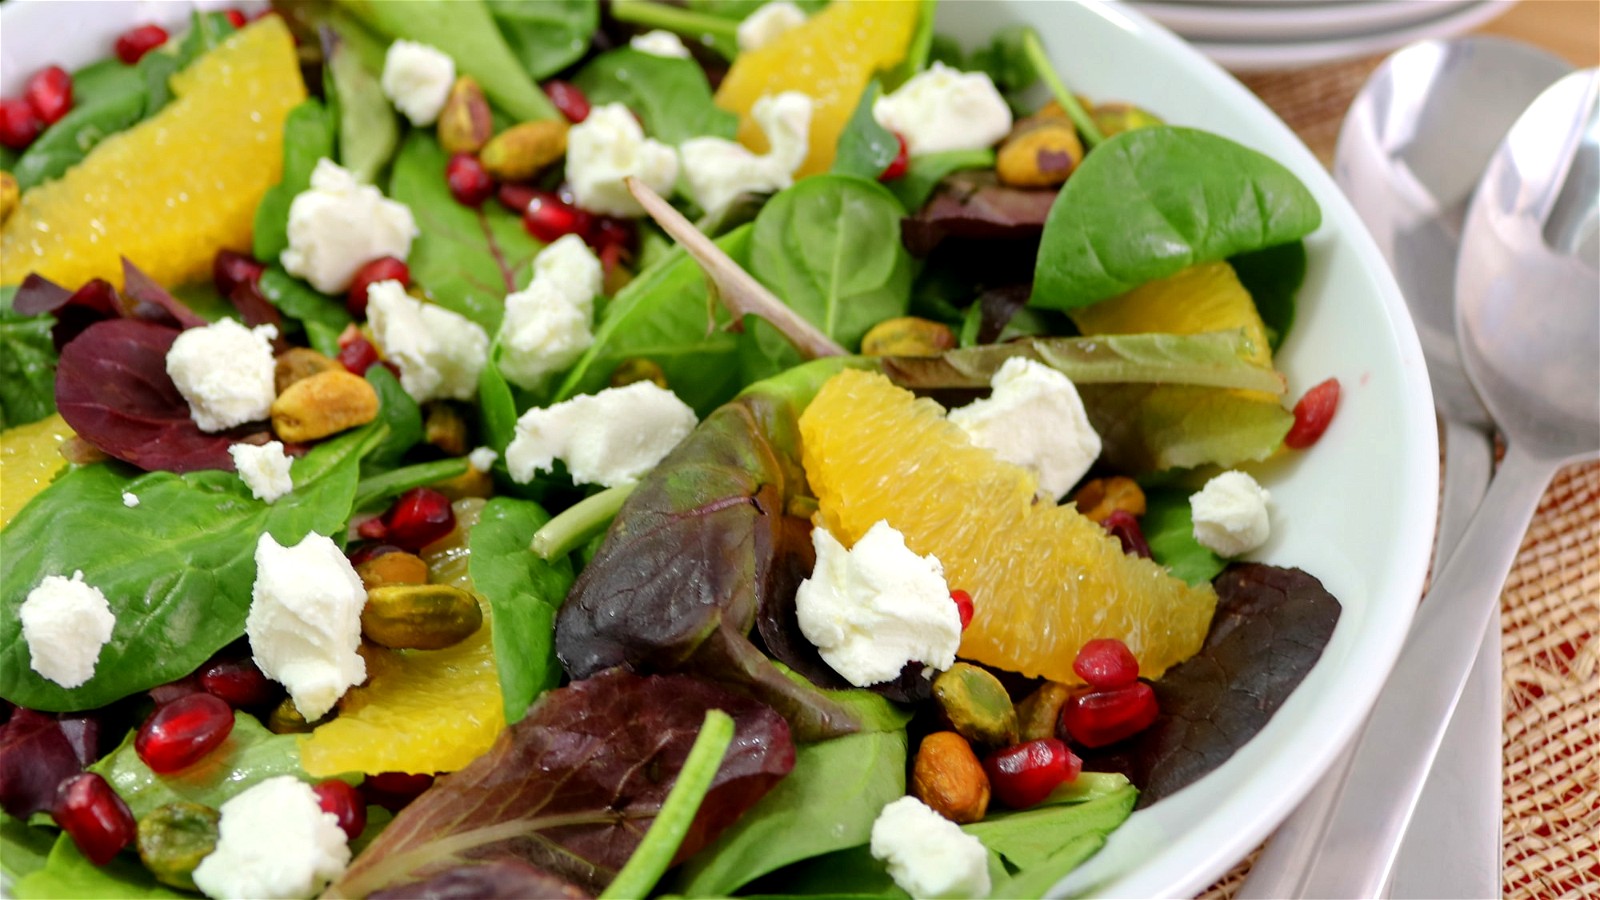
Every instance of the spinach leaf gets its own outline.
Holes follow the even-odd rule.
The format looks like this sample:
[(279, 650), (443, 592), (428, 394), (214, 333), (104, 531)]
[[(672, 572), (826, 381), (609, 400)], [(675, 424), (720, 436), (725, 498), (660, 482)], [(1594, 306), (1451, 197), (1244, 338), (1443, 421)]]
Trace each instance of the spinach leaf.
[(639, 117), (647, 134), (664, 143), (675, 145), (694, 137), (707, 136), (734, 139), (738, 126), (738, 116), (715, 105), (704, 71), (691, 59), (662, 57), (623, 47), (599, 55), (585, 65), (573, 80), (595, 106), (619, 101)]
[(0, 431), (39, 420), (56, 410), (54, 384), (57, 355), (51, 336), (54, 318), (48, 314), (25, 316), (13, 310), (14, 285), (0, 289)]
[(1269, 157), (1222, 137), (1195, 129), (1155, 126), (1117, 134), (1089, 153), (1062, 189), (1047, 218), (1035, 272), (1033, 305), (1065, 310), (1085, 306), (1194, 265), (1297, 240), (1319, 227), (1322, 213), (1314, 197), (1291, 171)]
[(934, 39), (934, 27), (939, 0), (920, 0), (917, 21), (904, 57), (886, 76), (885, 83), (890, 91), (898, 88), (911, 78), (928, 67)]
[(528, 551), (534, 532), (551, 518), (547, 512), (531, 501), (500, 497), (491, 500), (484, 508), (479, 521), (469, 534), (469, 569), (474, 589), (489, 601), (492, 615), (495, 655), (508, 725), (520, 721), (535, 698), (560, 684), (561, 670), (555, 656), (554, 634), (556, 613), (574, 579), (571, 562), (565, 556), (549, 562)]
[(905, 795), (907, 739), (903, 730), (854, 734), (798, 747), (794, 770), (722, 836), (684, 864), (671, 888), (684, 896), (725, 896), (756, 878), (794, 862), (868, 843), (873, 823), (884, 805)]
[[(480, 422), (482, 426), (484, 444), (497, 453), (497, 464), (503, 465), (502, 457), (508, 445), (515, 435), (515, 427), (518, 414), (511, 388), (497, 367), (493, 364), (484, 366), (480, 373), (477, 394)], [(495, 359), (495, 348), (491, 348), (490, 359)]]
[[(768, 2), (770, 0), (688, 0), (687, 7), (692, 10), (737, 20), (742, 20)], [(829, 0), (796, 0), (796, 5), (809, 16), (818, 13), (827, 6)]]
[(61, 833), (56, 839), (44, 866), (17, 881), (11, 888), (11, 895), (19, 900), (99, 900), (110, 897), (144, 900), (148, 898), (171, 898), (182, 900), (191, 896), (166, 887), (156, 882), (148, 870), (129, 854), (119, 854), (104, 866), (96, 866), (81, 854), (70, 835)]
[(410, 207), (421, 233), (412, 245), (408, 262), (414, 281), (425, 286), (437, 303), (480, 324), (492, 337), (499, 329), (506, 295), (526, 286), (531, 279), (532, 262), (541, 245), (524, 230), (520, 218), (493, 202), (476, 209), (459, 204), (451, 195), (443, 175), (449, 158), (430, 131), (414, 129), (406, 138), (393, 165), (388, 196)]
[(312, 348), (330, 357), (336, 357), (339, 351), (338, 337), (353, 320), (343, 302), (322, 294), (289, 274), (278, 263), (274, 262), (266, 267), (257, 283), (261, 295), (282, 313), (299, 321)]
[(331, 31), (325, 33), (325, 88), (338, 125), (338, 160), (358, 181), (371, 184), (393, 155), (399, 140), (399, 129), (394, 110), (381, 88), (378, 77), (365, 67), (357, 50), (347, 41)]
[[(296, 543), (309, 533), (333, 534), (344, 530), (355, 488), (360, 457), (382, 436), (382, 428), (370, 426), (319, 445), (291, 465), (294, 490), (269, 506), (255, 499), (236, 473), (209, 470), (180, 475), (157, 471), (134, 477), (121, 464), (103, 463), (69, 469), (30, 502), (0, 534), (0, 556), (6, 560), (0, 586), (0, 695), (29, 708), (52, 711), (90, 709), (188, 674), (215, 651), (243, 634), (255, 572), (254, 551), (259, 535), (270, 532), (283, 545)], [(78, 572), (106, 594), (118, 621), (111, 640), (101, 651), (94, 676), (81, 687), (65, 689), (32, 671), (17, 611), (29, 592), (48, 575)], [(142, 499), (137, 509), (122, 505), (122, 492), (131, 491)]]
[(171, 76), (186, 67), (197, 58), (217, 46), (235, 31), (224, 12), (201, 13), (197, 11), (191, 15), (191, 27), (179, 40), (169, 42), (157, 50), (145, 55), (136, 66), (145, 80), (148, 99), (145, 113), (146, 117), (153, 115), (170, 102), (173, 96), (168, 83)]
[(268, 262), (275, 261), (288, 246), (288, 212), (294, 197), (309, 188), (312, 170), (320, 158), (333, 158), (336, 130), (334, 119), (322, 104), (314, 99), (308, 99), (291, 109), (285, 121), (283, 135), (283, 168), (280, 182), (265, 192), (255, 212), (252, 256), (259, 260)]
[(359, 482), (351, 507), (353, 511), (374, 510), (383, 508), (390, 500), (410, 490), (431, 485), (464, 475), (469, 470), (469, 463), (463, 456), (418, 463), (396, 469), (390, 469), (363, 479)]
[(54, 843), (57, 832), (29, 826), (25, 821), (0, 812), (0, 872), (14, 881), (43, 868)]
[(1296, 311), (1296, 295), (1304, 280), (1308, 263), (1303, 241), (1291, 242), (1238, 255), (1228, 259), (1238, 277), (1250, 295), (1266, 327), (1270, 349), (1275, 352), (1293, 325)]
[(424, 427), (420, 406), (404, 390), (396, 376), (381, 364), (368, 367), (365, 377), (374, 388), (379, 399), (379, 419), (383, 427), (383, 435), (362, 461), (362, 473), (368, 476), (393, 469), (408, 450), (424, 437)]
[(1188, 491), (1170, 488), (1146, 489), (1146, 512), (1140, 520), (1141, 528), (1155, 561), (1168, 567), (1173, 575), (1192, 585), (1210, 582), (1225, 568), (1226, 562), (1195, 540)]
[(879, 81), (873, 78), (864, 90), (855, 109), (840, 135), (831, 172), (874, 180), (894, 161), (899, 151), (899, 142), (895, 135), (877, 122), (871, 108), (882, 92)]
[(1257, 564), (1233, 564), (1214, 583), (1219, 598), (1209, 634), (1198, 654), (1168, 670), (1153, 686), (1162, 712), (1154, 724), (1127, 742), (1082, 753), (1086, 768), (1124, 773), (1141, 790), (1137, 808), (1143, 808), (1189, 785), (1222, 764), (1260, 731), (1318, 661), (1341, 615), (1340, 603), (1314, 577), (1302, 571)]
[(1085, 835), (1098, 835), (1102, 840), (1129, 815), (1139, 793), (1131, 784), (1123, 783), (1118, 789), (1082, 802), (1044, 805), (1025, 810), (992, 813), (982, 821), (962, 826), (962, 830), (980, 839), (986, 847), (1002, 856), (1010, 866), (1022, 871), (1049, 862), (1064, 845)]
[(451, 56), (460, 73), (474, 76), (494, 103), (518, 121), (556, 119), (560, 116), (503, 37), (489, 8), (482, 0), (408, 0), (402, 4), (380, 0), (337, 0), (343, 8), (386, 35), (430, 44)]
[(895, 194), (909, 213), (916, 213), (924, 205), (942, 180), (954, 172), (969, 169), (989, 170), (995, 168), (995, 154), (992, 149), (984, 148), (976, 150), (956, 150), (925, 154), (911, 158), (905, 175), (885, 185)]
[[(626, 359), (645, 358), (660, 365), (671, 389), (702, 417), (733, 396), (741, 386), (737, 366), (740, 338), (721, 329), (727, 317), (709, 295), (703, 270), (683, 249), (677, 247), (626, 285), (601, 311), (593, 343), (569, 372), (552, 399), (557, 401), (606, 388), (612, 371)], [(718, 246), (741, 265), (748, 257), (753, 228), (745, 225), (716, 240)]]
[(770, 790), (793, 768), (795, 751), (782, 718), (762, 704), (707, 682), (683, 676), (642, 677), (615, 669), (546, 694), (521, 721), (503, 731), (491, 750), (414, 800), (333, 885), (327, 897), (361, 897), (385, 887), (412, 883), (452, 869), (500, 858), (518, 858), (592, 892), (603, 888), (632, 854), (674, 785), (709, 709), (720, 709), (734, 719), (734, 738), (679, 852), (694, 854)]
[(487, 5), (501, 33), (530, 76), (539, 81), (552, 76), (583, 57), (599, 25), (599, 4), (590, 0), (544, 0), (538, 3), (528, 3), (517, 0), (487, 0)]
[(876, 182), (844, 175), (826, 174), (804, 179), (773, 197), (756, 219), (750, 252), (751, 273), (824, 334), (847, 347), (856, 347), (868, 329), (884, 319), (904, 315), (910, 300), (911, 262), (898, 236), (903, 209), (893, 195)]

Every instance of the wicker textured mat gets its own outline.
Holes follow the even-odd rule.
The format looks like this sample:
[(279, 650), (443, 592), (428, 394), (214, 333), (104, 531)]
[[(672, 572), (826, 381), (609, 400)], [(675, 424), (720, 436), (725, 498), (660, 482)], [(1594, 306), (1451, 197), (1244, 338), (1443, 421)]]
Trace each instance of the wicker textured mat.
[[(1596, 462), (1563, 469), (1544, 496), (1501, 595), (1504, 715), (1503, 824), (1503, 891), (1506, 898), (1600, 898), (1600, 640), (1600, 468)], [(1325, 165), (1331, 163), (1339, 126), (1355, 94), (1382, 58), (1370, 58), (1293, 72), (1250, 75), (1240, 79), (1295, 130)], [(1202, 895), (1203, 900), (1229, 900), (1242, 884), (1257, 853), (1252, 853)]]

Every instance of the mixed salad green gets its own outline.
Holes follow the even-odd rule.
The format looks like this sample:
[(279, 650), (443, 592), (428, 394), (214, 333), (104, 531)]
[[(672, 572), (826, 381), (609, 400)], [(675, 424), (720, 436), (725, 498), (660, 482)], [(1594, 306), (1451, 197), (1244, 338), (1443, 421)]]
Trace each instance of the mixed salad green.
[[(0, 534), (0, 846), (8, 896), (436, 896), (945, 896), (1039, 896), (1098, 850), (1123, 819), (1211, 771), (1260, 729), (1316, 661), (1339, 616), (1339, 604), (1303, 571), (1229, 561), (1197, 537), (1189, 498), (1213, 473), (1312, 443), (1334, 409), (1326, 396), (1289, 410), (1270, 354), (1290, 329), (1318, 204), (1287, 168), (1222, 136), (1163, 124), (1155, 111), (1073, 95), (1030, 28), (1006, 28), (971, 49), (935, 32), (935, 0), (905, 0), (898, 49), (856, 81), (819, 78), (796, 144), (732, 96), (814, 28), (899, 3), (622, 0), (338, 0), (194, 17), (186, 34), (128, 33), (112, 58), (73, 72), (62, 113), (4, 102), (6, 214), (172, 101), (167, 79), (247, 29), (288, 26), (310, 94), (282, 125), (281, 177), (256, 206), (250, 247), (217, 247), (214, 283), (158, 285), (126, 258), (120, 283), (58, 284), (18, 266), (26, 236), (5, 231), (0, 312), (0, 394), (6, 522)], [(1120, 640), (1074, 648), (1078, 685), (960, 661), (937, 672), (910, 658), (899, 678), (863, 687), (839, 677), (797, 621), (797, 591), (815, 563), (799, 417), (833, 375), (863, 369), (952, 407), (983, 395), (1019, 362), (1069, 378), (1100, 449), (1065, 502), (1099, 515), (1116, 541), (1217, 600), (1210, 631), (1191, 658), (1150, 681)], [(264, 552), (321, 542), (333, 548), (333, 569), (303, 557), (319, 605), (355, 581), (359, 676), (327, 714), (307, 721), (299, 688), (266, 646)], [(168, 375), (175, 343), (223, 318), (240, 320), (274, 364), (271, 405), (218, 432), (196, 426), (199, 388)], [(302, 198), (328, 188), (337, 163), (342, 205), (399, 203), (412, 228), (404, 252), (340, 260), (356, 273), (342, 297), (311, 286)], [(565, 153), (575, 128), (614, 103), (629, 113), (608, 137), (640, 159), (700, 141), (724, 162), (699, 171), (735, 197), (708, 210), (688, 174), (616, 162), (605, 194), (595, 160)], [(339, 819), (330, 864), (296, 825), (240, 849), (244, 795), (315, 784), (315, 802)], [(115, 622), (77, 680), (48, 665), (48, 603), (93, 591)], [(976, 849), (977, 871), (948, 877), (874, 823), (910, 791), (960, 833), (925, 837)], [(578, 325), (545, 325), (541, 376), (531, 378), (511, 328), (563, 259), (599, 288), (538, 315), (580, 315)], [(693, 428), (664, 443), (635, 407), (597, 405), (625, 389), (675, 396)], [(244, 461), (274, 439), (293, 461), (284, 490), (266, 490)], [(1170, 288), (1200, 269), (1236, 280), (1243, 305)], [(918, 152), (978, 122), (940, 114), (1003, 117), (995, 140)], [(922, 125), (897, 133), (878, 110), (927, 90)], [(286, 880), (229, 881), (216, 861), (248, 870), (252, 852)], [(542, 426), (568, 443), (535, 466), (521, 447)], [(643, 476), (587, 476), (627, 452), (647, 455)], [(362, 227), (326, 230), (317, 249), (365, 246)], [(444, 341), (444, 334), (479, 335), (476, 360)], [(324, 641), (319, 609), (303, 607), (308, 643)], [(831, 110), (821, 93), (847, 81), (853, 94)], [(394, 71), (414, 43), (418, 68)], [(418, 389), (421, 366), (444, 388)]]

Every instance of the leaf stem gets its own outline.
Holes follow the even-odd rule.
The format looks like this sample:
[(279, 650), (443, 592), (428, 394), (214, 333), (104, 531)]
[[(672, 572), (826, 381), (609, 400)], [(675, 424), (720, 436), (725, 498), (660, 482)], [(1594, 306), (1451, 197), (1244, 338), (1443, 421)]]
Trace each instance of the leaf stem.
[(469, 464), (465, 458), (451, 458), (412, 465), (362, 480), (358, 483), (352, 509), (360, 510), (416, 487), (424, 486), (458, 476), (467, 471)]
[(600, 895), (600, 900), (646, 897), (667, 870), (689, 830), (720, 768), (735, 731), (733, 719), (720, 709), (707, 710), (703, 725), (671, 789), (642, 841), (613, 880)]
[(1054, 69), (1035, 30), (1030, 27), (1024, 32), (1022, 40), (1024, 52), (1038, 75), (1046, 84), (1055, 99), (1061, 106), (1083, 137), (1090, 150), (1106, 140), (1104, 136), (1070, 90), (1066, 86)]
[(671, 6), (651, 0), (615, 0), (611, 5), (612, 16), (619, 21), (696, 36), (708, 35), (732, 41), (736, 39), (738, 22), (728, 18)]
[(565, 555), (608, 527), (623, 503), (638, 485), (628, 484), (605, 489), (575, 504), (551, 519), (535, 532), (530, 547), (533, 553), (546, 560), (553, 560)]

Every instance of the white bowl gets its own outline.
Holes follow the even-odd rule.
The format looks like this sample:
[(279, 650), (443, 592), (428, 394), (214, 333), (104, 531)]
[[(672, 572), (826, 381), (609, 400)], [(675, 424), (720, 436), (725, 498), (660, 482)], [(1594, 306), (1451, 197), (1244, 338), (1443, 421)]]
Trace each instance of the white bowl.
[[(1329, 376), (1339, 377), (1344, 393), (1332, 426), (1315, 448), (1258, 470), (1273, 497), (1274, 537), (1252, 559), (1304, 569), (1319, 578), (1344, 605), (1339, 625), (1319, 664), (1261, 733), (1218, 770), (1178, 794), (1132, 816), (1096, 857), (1056, 887), (1059, 894), (1192, 897), (1250, 851), (1292, 810), (1353, 736), (1397, 655), (1424, 583), (1434, 527), (1438, 466), (1435, 423), (1424, 362), (1403, 301), (1382, 257), (1328, 174), (1285, 125), (1235, 80), (1174, 36), (1124, 6), (1099, 3), (945, 1), (939, 11), (940, 32), (977, 40), (1010, 23), (1035, 24), (1068, 85), (1092, 98), (1134, 101), (1174, 123), (1210, 129), (1261, 151), (1295, 171), (1321, 203), (1325, 222), (1308, 240), (1309, 268), (1296, 323), (1278, 356), (1294, 397)], [(148, 2), (55, 3), (17, 0), (0, 12), (0, 90), (12, 95), (31, 71), (50, 62), (75, 67), (108, 54), (114, 36), (135, 23), (181, 22), (192, 4)]]

